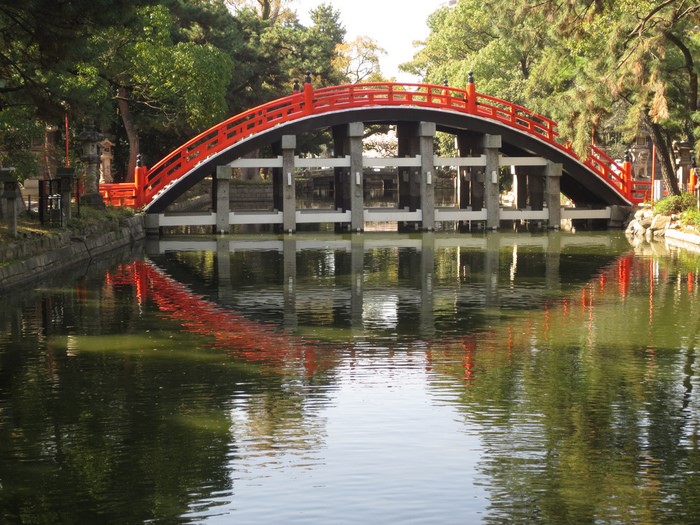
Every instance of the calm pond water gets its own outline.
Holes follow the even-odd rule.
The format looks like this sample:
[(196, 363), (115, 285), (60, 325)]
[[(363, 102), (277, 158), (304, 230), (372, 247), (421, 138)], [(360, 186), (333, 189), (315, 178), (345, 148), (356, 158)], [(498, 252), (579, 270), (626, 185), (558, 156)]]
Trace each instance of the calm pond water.
[(4, 295), (0, 310), (0, 524), (276, 523), (487, 524), (687, 524), (700, 522), (700, 407), (698, 370), (700, 347), (700, 256), (659, 245), (633, 247), (623, 235), (609, 232), (566, 234), (297, 235), (281, 237), (169, 238), (146, 245), (141, 253), (121, 254), (46, 283)]

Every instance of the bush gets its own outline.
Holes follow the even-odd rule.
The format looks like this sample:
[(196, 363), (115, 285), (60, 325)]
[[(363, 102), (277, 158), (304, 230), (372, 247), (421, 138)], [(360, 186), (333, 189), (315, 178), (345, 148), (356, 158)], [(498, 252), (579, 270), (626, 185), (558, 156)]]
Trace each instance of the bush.
[(679, 214), (691, 208), (696, 208), (696, 201), (695, 196), (691, 193), (684, 193), (678, 196), (668, 196), (658, 201), (654, 206), (654, 210), (657, 214), (666, 215)]
[(700, 212), (697, 208), (688, 209), (682, 213), (681, 218), (681, 222), (683, 225), (690, 226), (696, 229), (696, 230), (700, 230)]

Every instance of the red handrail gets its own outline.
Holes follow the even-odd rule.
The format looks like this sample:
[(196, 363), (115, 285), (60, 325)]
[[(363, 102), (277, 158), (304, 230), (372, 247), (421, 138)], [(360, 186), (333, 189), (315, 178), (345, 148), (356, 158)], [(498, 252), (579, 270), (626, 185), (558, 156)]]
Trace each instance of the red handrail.
[(388, 82), (343, 85), (315, 89), (307, 82), (303, 90), (245, 111), (226, 120), (203, 132), (173, 151), (153, 166), (133, 184), (102, 185), (101, 192), (109, 204), (143, 206), (148, 205), (158, 194), (202, 162), (247, 138), (275, 127), (311, 115), (318, 115), (348, 109), (374, 107), (425, 107), (459, 112), (498, 122), (534, 136), (582, 163), (604, 180), (628, 201), (635, 202), (630, 177), (623, 177), (623, 168), (599, 149), (592, 145), (588, 158), (582, 161), (568, 145), (560, 141), (556, 122), (516, 104), (487, 95), (476, 93), (472, 83), (465, 89), (427, 84), (395, 83)]

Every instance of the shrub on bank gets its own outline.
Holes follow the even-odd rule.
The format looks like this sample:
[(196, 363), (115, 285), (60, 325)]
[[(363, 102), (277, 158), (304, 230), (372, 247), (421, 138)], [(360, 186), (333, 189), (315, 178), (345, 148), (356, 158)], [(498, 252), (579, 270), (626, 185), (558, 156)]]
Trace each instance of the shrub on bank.
[(655, 203), (654, 208), (655, 213), (669, 216), (675, 214), (680, 214), (690, 209), (696, 209), (696, 199), (693, 193), (682, 193), (684, 194), (665, 197)]
[(700, 232), (700, 210), (695, 207), (685, 210), (681, 215), (681, 222), (683, 225), (692, 227)]

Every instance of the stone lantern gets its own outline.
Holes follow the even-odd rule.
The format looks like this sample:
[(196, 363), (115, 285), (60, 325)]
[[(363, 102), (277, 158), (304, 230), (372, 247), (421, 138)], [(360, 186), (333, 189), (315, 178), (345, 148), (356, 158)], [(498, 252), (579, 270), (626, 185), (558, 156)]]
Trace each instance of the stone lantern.
[(81, 145), (81, 160), (85, 165), (85, 194), (83, 197), (83, 201), (90, 206), (95, 205), (97, 206), (103, 202), (98, 192), (98, 186), (101, 156), (100, 143), (105, 138), (104, 135), (94, 130), (89, 130), (79, 134), (77, 138)]
[(99, 142), (100, 150), (100, 176), (99, 183), (113, 183), (112, 166), (114, 153), (113, 152), (114, 144), (108, 138), (104, 138)]
[(0, 171), (0, 180), (2, 192), (0, 196), (4, 205), (4, 213), (7, 219), (8, 232), (11, 237), (17, 237), (17, 214), (16, 199), (18, 191), (18, 181), (14, 174), (14, 168), (2, 168)]

